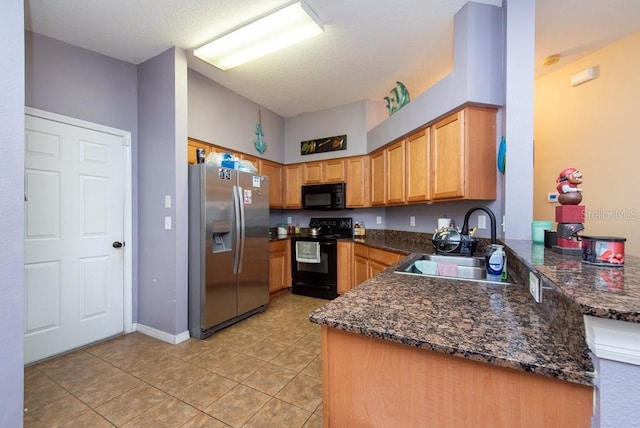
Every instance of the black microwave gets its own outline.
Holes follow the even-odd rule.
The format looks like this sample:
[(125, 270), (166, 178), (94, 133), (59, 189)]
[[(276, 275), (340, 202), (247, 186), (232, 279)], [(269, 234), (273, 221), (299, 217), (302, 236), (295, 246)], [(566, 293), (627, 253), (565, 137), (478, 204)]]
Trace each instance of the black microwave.
[(346, 186), (345, 183), (330, 183), (332, 184), (302, 185), (302, 201), (303, 209), (308, 210), (338, 210), (345, 209), (345, 201), (346, 195), (345, 190)]

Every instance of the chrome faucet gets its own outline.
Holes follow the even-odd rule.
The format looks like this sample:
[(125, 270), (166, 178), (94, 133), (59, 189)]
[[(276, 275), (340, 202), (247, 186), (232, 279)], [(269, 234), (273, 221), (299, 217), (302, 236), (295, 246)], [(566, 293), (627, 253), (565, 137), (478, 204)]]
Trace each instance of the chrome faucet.
[(469, 228), (468, 223), (470, 215), (475, 211), (478, 210), (484, 211), (490, 218), (491, 230), (491, 244), (497, 244), (496, 231), (496, 221), (494, 213), (488, 208), (483, 206), (477, 206), (469, 209), (465, 215), (462, 229), (460, 234), (461, 236), (461, 245), (460, 254), (471, 254), (471, 239), (469, 236)]

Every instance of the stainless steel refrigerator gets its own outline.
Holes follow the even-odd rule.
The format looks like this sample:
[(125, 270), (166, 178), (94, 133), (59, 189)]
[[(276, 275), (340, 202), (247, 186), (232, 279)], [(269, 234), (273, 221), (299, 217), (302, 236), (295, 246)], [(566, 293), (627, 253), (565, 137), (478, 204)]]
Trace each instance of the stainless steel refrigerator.
[(268, 282), (269, 264), (268, 260), (269, 202), (268, 177), (221, 167), (210, 163), (189, 166), (189, 330), (192, 337), (203, 339), (225, 327), (265, 309), (269, 299)]

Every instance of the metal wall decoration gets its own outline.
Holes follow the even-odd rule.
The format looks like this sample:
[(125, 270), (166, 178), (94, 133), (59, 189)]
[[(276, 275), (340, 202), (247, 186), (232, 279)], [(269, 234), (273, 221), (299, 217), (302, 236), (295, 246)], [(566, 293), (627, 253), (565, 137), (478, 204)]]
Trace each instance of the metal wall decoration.
[(254, 145), (257, 151), (262, 154), (266, 151), (267, 147), (267, 143), (263, 139), (264, 134), (262, 130), (261, 113), (261, 109), (258, 112), (258, 117), (259, 121), (255, 128), (255, 133), (257, 137), (257, 140), (254, 140)]
[(347, 135), (341, 135), (332, 137), (310, 140), (301, 142), (301, 155), (306, 155), (310, 154), (327, 152), (341, 150), (345, 150), (347, 147)]
[(388, 102), (386, 106), (389, 111), (390, 116), (396, 112), (404, 106), (410, 102), (410, 98), (409, 93), (407, 89), (401, 82), (397, 81), (396, 86), (391, 92), (390, 90), (391, 97), (388, 96), (383, 98)]

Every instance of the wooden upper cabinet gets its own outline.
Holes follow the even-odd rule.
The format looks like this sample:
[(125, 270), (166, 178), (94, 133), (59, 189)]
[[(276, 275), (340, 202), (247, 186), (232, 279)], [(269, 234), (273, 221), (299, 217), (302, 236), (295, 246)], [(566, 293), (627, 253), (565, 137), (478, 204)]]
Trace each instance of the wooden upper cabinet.
[(432, 196), (433, 200), (454, 199), (496, 199), (496, 109), (473, 107), (467, 107), (440, 120), (432, 126), (431, 151), (431, 164)]
[(269, 204), (271, 208), (283, 208), (283, 165), (266, 159), (260, 159), (259, 163), (260, 167), (259, 168), (260, 174), (265, 175), (269, 177)]
[(321, 162), (322, 166), (322, 181), (325, 183), (345, 182), (345, 162), (343, 158), (338, 159), (332, 159), (326, 160)]
[(344, 159), (340, 158), (321, 161), (308, 162), (303, 164), (303, 184), (316, 184), (342, 182), (345, 182), (345, 174)]
[(430, 130), (428, 127), (426, 130), (422, 130), (408, 137), (405, 142), (406, 166), (406, 187), (405, 196), (407, 202), (417, 202), (428, 201), (430, 198), (430, 175), (429, 170), (430, 144)]
[(435, 123), (432, 128), (432, 162), (431, 167), (432, 173), (433, 199), (454, 198), (460, 198), (464, 196), (464, 165), (465, 161), (464, 152), (463, 130), (464, 124), (464, 111), (459, 111)]
[(345, 171), (346, 193), (346, 206), (351, 208), (358, 207), (366, 207), (370, 205), (369, 200), (369, 156), (358, 156), (345, 159)]
[(386, 183), (387, 185), (386, 174), (387, 176), (385, 157), (386, 159), (386, 152), (383, 148), (370, 154), (370, 162), (371, 178), (370, 187), (371, 205), (373, 206), (386, 204)]
[(301, 193), (302, 180), (303, 176), (302, 171), (302, 164), (291, 164), (285, 166), (285, 182), (284, 189), (285, 187), (284, 200), (284, 208), (297, 209), (302, 208)]
[(406, 163), (405, 158), (405, 141), (401, 140), (387, 147), (386, 152), (387, 187), (386, 188), (387, 191), (386, 204), (400, 204), (405, 202), (405, 167)]
[(302, 164), (303, 181), (301, 182), (304, 184), (318, 184), (322, 183), (322, 165), (320, 161), (313, 162), (309, 162)]
[(212, 152), (211, 151), (212, 145), (195, 139), (189, 138), (187, 142), (188, 157), (187, 155), (188, 164), (196, 164), (196, 149), (205, 149), (205, 156)]
[(257, 156), (245, 154), (246, 153), (237, 153), (236, 155), (239, 159), (244, 160), (250, 162), (255, 167), (258, 172), (258, 173), (263, 174), (263, 173), (260, 169), (260, 160)]

